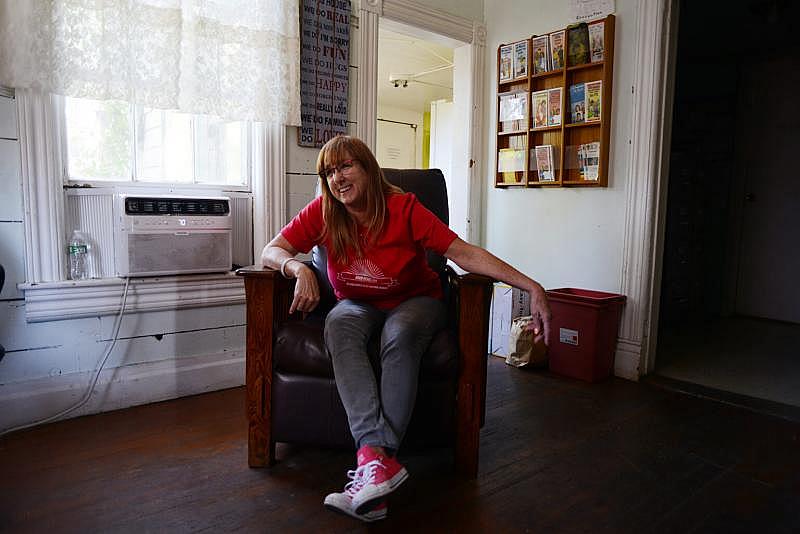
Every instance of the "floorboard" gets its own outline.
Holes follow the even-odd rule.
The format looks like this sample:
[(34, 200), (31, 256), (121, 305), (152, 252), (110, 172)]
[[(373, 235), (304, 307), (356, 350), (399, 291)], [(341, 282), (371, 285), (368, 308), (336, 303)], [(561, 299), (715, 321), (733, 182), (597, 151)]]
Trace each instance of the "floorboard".
[(238, 388), (51, 424), (0, 438), (0, 532), (349, 532), (369, 530), (395, 532), (800, 532), (800, 423), (645, 384), (615, 379), (591, 385), (539, 371), (519, 370), (490, 359), (486, 425), (481, 434), (480, 474), (476, 481), (460, 479), (451, 474), (452, 454), (446, 450), (400, 452), (412, 476), (391, 500), (388, 520), (368, 526), (325, 510), (321, 503), (326, 492), (341, 490), (353, 453), (279, 444), (278, 464), (270, 469), (248, 469), (243, 388)]

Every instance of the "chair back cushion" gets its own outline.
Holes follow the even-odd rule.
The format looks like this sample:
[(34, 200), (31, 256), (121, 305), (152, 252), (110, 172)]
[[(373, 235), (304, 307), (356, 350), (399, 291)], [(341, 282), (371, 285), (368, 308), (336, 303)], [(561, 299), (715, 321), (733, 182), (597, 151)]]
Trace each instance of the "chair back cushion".
[[(400, 187), (403, 191), (414, 193), (420, 202), (443, 222), (449, 225), (449, 211), (446, 185), (442, 171), (438, 169), (396, 169), (384, 168), (384, 174), (389, 182)], [(320, 309), (329, 310), (336, 302), (333, 290), (327, 275), (327, 253), (324, 247), (315, 247), (312, 251), (312, 263), (317, 275), (321, 296)], [(428, 250), (427, 257), (429, 266), (437, 273), (441, 273), (447, 261), (440, 255)]]

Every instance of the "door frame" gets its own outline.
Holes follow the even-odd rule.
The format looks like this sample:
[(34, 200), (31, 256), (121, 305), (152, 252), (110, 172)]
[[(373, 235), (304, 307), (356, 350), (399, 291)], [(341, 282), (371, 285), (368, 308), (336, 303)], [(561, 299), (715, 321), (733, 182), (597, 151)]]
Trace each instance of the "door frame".
[(626, 205), (620, 287), (627, 300), (620, 323), (615, 362), (615, 375), (634, 380), (654, 370), (656, 354), (666, 213), (675, 71), (675, 59), (678, 23), (678, 0), (641, 0), (637, 7), (635, 48), (634, 82), (630, 89), (633, 105), (626, 191)]
[(660, 148), (657, 163), (658, 171), (654, 178), (656, 200), (654, 210), (655, 232), (652, 240), (651, 257), (651, 286), (648, 307), (647, 321), (644, 325), (644, 347), (642, 356), (640, 376), (654, 372), (657, 353), (664, 249), (666, 229), (666, 223), (670, 162), (675, 83), (680, 6), (680, 0), (659, 0), (663, 5), (664, 51), (662, 55), (661, 69), (663, 77), (661, 102), (663, 122), (661, 128)]
[(381, 19), (397, 22), (431, 34), (444, 37), (469, 47), (468, 75), (470, 91), (466, 100), (471, 112), (465, 116), (468, 152), (464, 162), (466, 172), (465, 183), (467, 190), (467, 235), (462, 236), (467, 242), (478, 243), (481, 225), (481, 208), (482, 176), (479, 170), (483, 168), (482, 161), (484, 139), (481, 117), (484, 87), (484, 55), (486, 30), (483, 23), (454, 15), (408, 0), (361, 0), (359, 14), (359, 40), (358, 44), (359, 64), (357, 87), (357, 111), (356, 115), (358, 136), (371, 148), (375, 149), (377, 122), (377, 97), (378, 27)]

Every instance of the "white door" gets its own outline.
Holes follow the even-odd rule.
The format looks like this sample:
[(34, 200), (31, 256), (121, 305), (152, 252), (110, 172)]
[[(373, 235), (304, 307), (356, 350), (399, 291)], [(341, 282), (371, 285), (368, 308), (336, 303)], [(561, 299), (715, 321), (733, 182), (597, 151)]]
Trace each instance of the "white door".
[(473, 186), (479, 178), (473, 159), (475, 156), (472, 150), (474, 143), (473, 137), (476, 133), (473, 123), (476, 99), (478, 91), (473, 82), (473, 63), (470, 57), (474, 52), (471, 46), (460, 46), (454, 50), (453, 89), (453, 120), (452, 129), (451, 186), (449, 190), (451, 227), (463, 239), (474, 244), (478, 244), (478, 232), (479, 222), (477, 218), (480, 207), (480, 187)]
[(458, 111), (454, 103), (443, 100), (431, 102), (431, 127), (430, 168), (441, 170), (447, 185), (447, 192), (448, 210), (450, 214), (450, 228), (462, 238), (466, 239), (467, 232), (466, 215), (466, 191), (464, 175), (455, 169), (455, 155), (459, 150), (460, 135), (456, 128)]
[(745, 187), (742, 212), (742, 219), (736, 299), (736, 312), (745, 315), (800, 323), (800, 286), (797, 282), (797, 275), (800, 271), (800, 174), (796, 160), (800, 139), (800, 130), (797, 119), (797, 91), (800, 86), (800, 58), (785, 58), (780, 60), (748, 62), (743, 87), (753, 105), (747, 107), (745, 119), (746, 131), (738, 148), (744, 156)]

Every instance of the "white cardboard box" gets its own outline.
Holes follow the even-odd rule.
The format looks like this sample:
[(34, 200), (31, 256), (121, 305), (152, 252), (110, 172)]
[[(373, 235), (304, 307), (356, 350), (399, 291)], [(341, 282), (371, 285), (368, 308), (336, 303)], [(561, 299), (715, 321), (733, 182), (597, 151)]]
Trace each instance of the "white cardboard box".
[(491, 326), (489, 340), (489, 353), (505, 358), (508, 354), (508, 339), (512, 320), (521, 316), (530, 315), (530, 296), (527, 291), (521, 290), (504, 283), (496, 283), (494, 286), (490, 314)]

